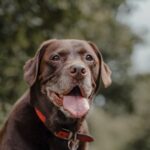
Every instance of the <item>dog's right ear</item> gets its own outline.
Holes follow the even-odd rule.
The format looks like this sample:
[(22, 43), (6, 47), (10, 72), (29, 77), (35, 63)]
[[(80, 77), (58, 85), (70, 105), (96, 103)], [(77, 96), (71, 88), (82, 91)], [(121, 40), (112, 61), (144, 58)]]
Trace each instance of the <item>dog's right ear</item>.
[(42, 43), (34, 57), (28, 60), (25, 64), (23, 70), (24, 68), (24, 80), (28, 83), (30, 87), (34, 84), (37, 78), (38, 74), (40, 61), (47, 47), (54, 41), (56, 40), (54, 38), (53, 40), (49, 40)]

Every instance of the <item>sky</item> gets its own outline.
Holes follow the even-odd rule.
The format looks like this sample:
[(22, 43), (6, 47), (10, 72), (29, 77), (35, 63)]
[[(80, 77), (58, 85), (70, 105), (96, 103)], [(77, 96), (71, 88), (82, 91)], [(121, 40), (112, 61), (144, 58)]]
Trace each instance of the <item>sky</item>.
[(133, 74), (141, 74), (150, 73), (150, 0), (126, 0), (126, 4), (127, 4), (130, 6), (132, 6), (131, 12), (129, 13), (125, 13), (124, 4), (120, 6), (118, 13), (117, 20), (118, 20), (122, 23), (129, 25), (132, 31), (141, 36), (144, 42), (142, 43), (135, 44), (133, 48), (133, 53), (131, 57), (132, 63), (132, 67), (131, 69)]

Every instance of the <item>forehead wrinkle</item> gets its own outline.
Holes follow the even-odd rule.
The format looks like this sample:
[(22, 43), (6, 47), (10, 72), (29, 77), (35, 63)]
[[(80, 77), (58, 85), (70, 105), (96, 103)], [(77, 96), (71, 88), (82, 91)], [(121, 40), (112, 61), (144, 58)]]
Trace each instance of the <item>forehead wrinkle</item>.
[(75, 48), (83, 48), (85, 46), (81, 43), (71, 42), (72, 46)]
[(59, 42), (55, 41), (52, 43), (50, 43), (46, 49), (46, 50), (43, 57), (44, 57), (45, 60), (48, 60), (51, 53), (55, 51), (59, 46), (60, 45)]
[(74, 40), (58, 40), (56, 41), (55, 41), (49, 45), (46, 49), (46, 51), (44, 55), (44, 57), (47, 61), (49, 59), (49, 55), (54, 52), (58, 52), (58, 53), (62, 51), (65, 53), (71, 53), (72, 55), (81, 54), (85, 54), (87, 52), (93, 54), (96, 58), (97, 56), (96, 52), (92, 49), (88, 43), (84, 41)]
[(80, 42), (82, 41), (71, 41), (70, 43), (72, 47), (72, 48), (75, 52), (79, 54), (83, 54), (87, 52), (85, 45), (86, 44), (82, 42), (84, 41)]
[(72, 47), (73, 48), (75, 53), (78, 54), (83, 54), (88, 53), (93, 55), (94, 57), (96, 62), (98, 63), (100, 61), (95, 50), (93, 50), (93, 49), (86, 41), (72, 40), (70, 43)]
[(56, 41), (52, 43), (47, 47), (48, 52), (49, 51), (54, 51), (54, 50), (59, 48), (60, 47), (60, 43)]

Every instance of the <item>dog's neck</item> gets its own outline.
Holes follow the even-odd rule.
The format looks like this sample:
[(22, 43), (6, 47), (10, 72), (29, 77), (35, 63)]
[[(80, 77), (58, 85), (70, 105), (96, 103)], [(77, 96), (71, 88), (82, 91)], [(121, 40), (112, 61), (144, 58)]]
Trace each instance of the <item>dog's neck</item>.
[(31, 100), (30, 99), (31, 104), (34, 108), (36, 107), (46, 118), (45, 124), (48, 129), (52, 132), (54, 132), (63, 128), (70, 130), (74, 132), (78, 130), (80, 130), (80, 124), (82, 119), (74, 119), (66, 117), (59, 109), (59, 108), (54, 105), (49, 99), (46, 95), (41, 92), (39, 84), (38, 83), (34, 85), (33, 85), (30, 90)]
[[(40, 92), (40, 88), (37, 83), (37, 85), (32, 86), (30, 89), (30, 102), (33, 107), (34, 111), (35, 109), (35, 114), (37, 115), (39, 119), (50, 132), (56, 137), (61, 139), (68, 140), (68, 146), (72, 148), (71, 149), (75, 146), (79, 147), (78, 142), (78, 141), (85, 142), (92, 142), (94, 139), (90, 136), (83, 133), (82, 132), (80, 129), (82, 124), (84, 120), (84, 118), (80, 119), (74, 119), (66, 117), (48, 98), (46, 95), (42, 94), (41, 90)], [(72, 142), (73, 140), (73, 144)]]

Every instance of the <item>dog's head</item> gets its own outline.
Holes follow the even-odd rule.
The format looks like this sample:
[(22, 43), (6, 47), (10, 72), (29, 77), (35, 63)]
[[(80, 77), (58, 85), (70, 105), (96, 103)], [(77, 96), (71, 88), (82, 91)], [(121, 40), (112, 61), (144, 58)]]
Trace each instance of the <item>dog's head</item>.
[(32, 87), (36, 82), (40, 82), (40, 88), (42, 93), (46, 95), (49, 101), (59, 108), (66, 116), (73, 118), (81, 118), (85, 116), (90, 108), (90, 104), (94, 97), (98, 89), (100, 80), (101, 78), (105, 88), (111, 84), (111, 77), (110, 79), (111, 72), (108, 66), (104, 62), (101, 54), (97, 47), (93, 43), (81, 40), (50, 40), (45, 42), (41, 45), (34, 58), (28, 60), (24, 67), (24, 77), (28, 84)]

